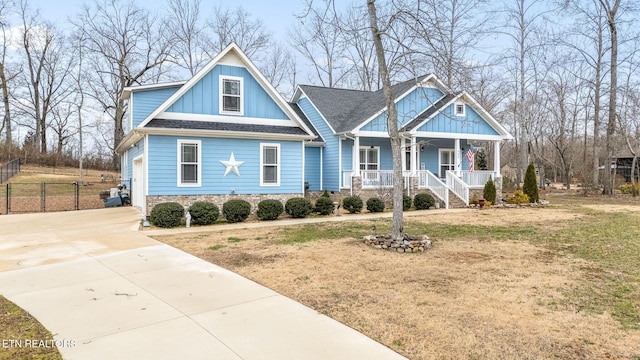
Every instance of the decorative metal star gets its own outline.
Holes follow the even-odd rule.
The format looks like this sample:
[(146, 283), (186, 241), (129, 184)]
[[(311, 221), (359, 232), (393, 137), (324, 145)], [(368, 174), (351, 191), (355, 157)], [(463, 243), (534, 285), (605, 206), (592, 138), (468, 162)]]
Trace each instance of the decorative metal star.
[(224, 176), (228, 175), (231, 172), (235, 173), (236, 175), (240, 176), (238, 167), (245, 163), (244, 161), (236, 161), (235, 158), (234, 153), (232, 152), (228, 161), (221, 160), (220, 162), (226, 167), (226, 172), (225, 170)]

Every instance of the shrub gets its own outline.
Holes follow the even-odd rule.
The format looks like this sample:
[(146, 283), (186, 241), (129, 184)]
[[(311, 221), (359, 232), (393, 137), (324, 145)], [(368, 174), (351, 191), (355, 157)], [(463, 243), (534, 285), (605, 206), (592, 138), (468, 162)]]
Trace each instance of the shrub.
[(241, 222), (247, 219), (251, 211), (251, 207), (250, 203), (244, 200), (238, 199), (235, 199), (224, 202), (222, 211), (226, 220), (231, 223)]
[(165, 203), (161, 203), (154, 206), (150, 214), (150, 221), (155, 225), (160, 227), (169, 228), (179, 226), (182, 218), (184, 214), (184, 209), (182, 205), (176, 202), (169, 202)]
[(322, 193), (321, 197), (330, 198), (330, 196), (328, 190), (325, 189), (323, 192), (323, 195)]
[(332, 213), (333, 213), (335, 207), (332, 200), (328, 197), (323, 196), (317, 199), (314, 211), (319, 214), (322, 215), (328, 215)]
[(373, 212), (383, 212), (385, 207), (384, 201), (381, 199), (377, 197), (372, 197), (374, 198), (369, 198), (366, 203), (367, 209), (368, 211)]
[(282, 204), (279, 200), (271, 199), (266, 199), (268, 200), (263, 200), (258, 203), (258, 209), (256, 213), (257, 217), (261, 220), (274, 220), (278, 218), (280, 214), (284, 213), (284, 208)]
[(472, 205), (479, 205), (479, 197), (475, 194), (474, 193), (472, 197), (469, 201), (469, 204)]
[(530, 200), (527, 194), (526, 194), (521, 190), (516, 190), (513, 195), (513, 196), (508, 199), (506, 203), (513, 204), (519, 204), (528, 203), (531, 201)]
[(414, 205), (416, 209), (417, 210), (421, 210), (428, 209), (433, 206), (435, 205), (435, 199), (430, 194), (424, 193), (420, 193), (422, 194), (416, 194), (414, 198)]
[(304, 218), (312, 212), (313, 208), (311, 203), (308, 199), (304, 198), (290, 198), (285, 205), (285, 212), (294, 218)]
[[(619, 190), (623, 193), (621, 194), (632, 194), (633, 186), (632, 184), (628, 183), (619, 186)], [(638, 194), (640, 191), (640, 184), (636, 184), (635, 186), (636, 190), (636, 194)]]
[(214, 204), (209, 202), (199, 201), (194, 203), (189, 207), (188, 211), (191, 216), (191, 223), (195, 225), (208, 225), (214, 223), (218, 219), (219, 215), (219, 208)]
[(403, 195), (403, 211), (407, 211), (411, 208), (412, 204), (412, 200), (410, 196), (406, 195)]
[(533, 203), (539, 201), (538, 188), (535, 173), (535, 169), (533, 163), (530, 163), (526, 171), (523, 188), (523, 192), (528, 196), (529, 202)]
[(361, 212), (363, 207), (363, 203), (362, 199), (358, 196), (348, 196), (350, 197), (345, 197), (343, 200), (343, 208), (347, 210), (348, 212), (352, 214)]
[(496, 188), (491, 176), (490, 176), (489, 180), (486, 183), (483, 190), (483, 195), (485, 200), (491, 202), (491, 203), (495, 203), (496, 197)]

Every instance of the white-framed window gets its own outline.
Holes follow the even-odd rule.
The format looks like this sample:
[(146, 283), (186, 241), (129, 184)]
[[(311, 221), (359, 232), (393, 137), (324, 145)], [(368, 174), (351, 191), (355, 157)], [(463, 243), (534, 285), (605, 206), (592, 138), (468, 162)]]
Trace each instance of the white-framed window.
[(378, 178), (378, 173), (373, 171), (378, 171), (380, 167), (379, 165), (380, 161), (380, 148), (376, 146), (366, 147), (360, 147), (359, 152), (359, 166), (361, 171), (361, 175), (363, 180), (373, 180)]
[(260, 186), (280, 186), (280, 172), (281, 168), (280, 163), (280, 144), (276, 143), (260, 143)]
[(197, 187), (201, 186), (201, 140), (181, 140), (183, 139), (177, 141), (177, 160), (178, 164), (177, 177), (177, 186), (182, 187)]
[(439, 178), (446, 178), (446, 171), (451, 169), (451, 171), (455, 170), (455, 149), (439, 149)]
[(458, 103), (458, 102), (454, 104), (454, 110), (455, 116), (465, 116), (466, 114), (466, 107), (464, 103)]
[(243, 78), (230, 76), (220, 76), (220, 114), (243, 115)]

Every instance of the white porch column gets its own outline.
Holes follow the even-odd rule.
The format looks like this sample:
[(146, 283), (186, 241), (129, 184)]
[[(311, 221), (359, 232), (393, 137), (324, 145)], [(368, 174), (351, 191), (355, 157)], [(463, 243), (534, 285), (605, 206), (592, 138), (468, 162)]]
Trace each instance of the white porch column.
[(401, 141), (402, 141), (401, 146), (401, 156), (402, 168), (403, 176), (407, 169), (406, 166), (406, 151), (407, 143), (405, 138), (402, 138)]
[(411, 176), (417, 176), (417, 155), (419, 150), (417, 147), (417, 141), (416, 136), (412, 136), (411, 139), (411, 157), (410, 161), (411, 169)]
[(461, 168), (462, 162), (462, 155), (460, 145), (460, 139), (456, 138), (454, 142), (455, 163), (455, 169), (456, 175), (460, 177), (462, 175), (461, 170), (462, 172), (462, 166)]
[(500, 177), (500, 170), (501, 172), (500, 166), (501, 162), (500, 153), (500, 141), (494, 141), (494, 180), (499, 177)]
[(360, 145), (360, 141), (359, 136), (356, 135), (354, 138), (353, 152), (352, 156), (353, 160), (352, 170), (353, 169), (352, 177), (353, 176), (359, 177), (360, 175), (360, 153), (359, 149)]

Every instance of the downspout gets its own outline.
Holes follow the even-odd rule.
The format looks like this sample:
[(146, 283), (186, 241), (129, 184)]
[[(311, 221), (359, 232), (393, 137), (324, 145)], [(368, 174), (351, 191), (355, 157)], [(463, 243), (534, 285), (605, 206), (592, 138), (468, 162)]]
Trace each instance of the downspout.
[[(340, 149), (339, 153), (340, 159), (339, 157), (340, 169), (340, 176), (342, 179), (342, 140), (344, 139), (340, 139)], [(342, 135), (347, 139), (351, 139), (354, 143), (354, 148), (355, 146), (355, 137), (349, 137), (346, 133)], [(353, 196), (353, 183), (351, 180), (350, 191), (350, 196)], [(353, 178), (353, 173), (356, 169), (352, 169), (352, 180)], [(352, 166), (353, 168), (353, 163), (354, 159), (352, 159)]]

